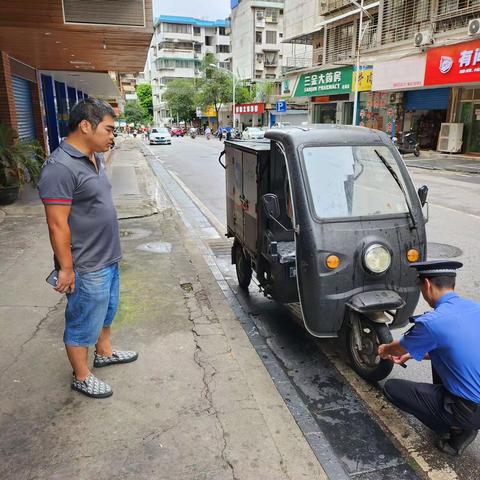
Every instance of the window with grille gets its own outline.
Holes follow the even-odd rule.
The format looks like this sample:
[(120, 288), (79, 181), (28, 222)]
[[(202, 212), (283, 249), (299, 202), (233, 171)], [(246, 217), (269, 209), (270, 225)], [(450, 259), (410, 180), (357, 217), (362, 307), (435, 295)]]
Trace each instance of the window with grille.
[(165, 32), (172, 33), (182, 33), (187, 34), (191, 33), (192, 26), (190, 25), (181, 24), (169, 23), (164, 23), (163, 27), (163, 31)]
[(277, 42), (277, 32), (275, 31), (266, 31), (266, 43), (269, 44), (276, 44)]
[(199, 27), (193, 27), (193, 32), (194, 36), (200, 36), (201, 34), (201, 28)]
[(262, 44), (262, 32), (257, 31), (256, 34), (256, 44)]
[(264, 65), (267, 66), (276, 66), (277, 64), (277, 53), (275, 52), (265, 52), (265, 56)]
[(469, 20), (480, 17), (480, 0), (439, 0), (437, 10), (434, 15), (435, 29), (437, 31), (446, 31), (466, 28), (468, 24)]
[(230, 46), (228, 45), (217, 45), (217, 53), (229, 53), (230, 51)]
[(266, 8), (265, 11), (265, 19), (267, 23), (278, 23), (278, 13), (279, 13), (278, 9), (270, 8)]
[(431, 28), (431, 0), (384, 0), (384, 12), (381, 44), (387, 44), (407, 40), (413, 40), (414, 35), (418, 32), (423, 30), (427, 30)]
[(226, 35), (226, 31), (225, 27), (219, 27), (218, 31), (219, 35), (224, 36)]
[[(364, 26), (365, 32), (363, 36), (361, 44), (361, 48), (365, 50), (366, 49), (375, 48), (378, 43), (377, 39), (378, 23), (378, 13), (372, 13), (372, 19), (368, 18), (364, 21)], [(359, 28), (359, 21), (357, 21), (357, 28)]]
[(330, 27), (327, 32), (327, 63), (330, 63), (343, 60), (350, 59), (353, 54), (352, 50), (353, 46), (353, 23), (349, 23), (345, 24)]

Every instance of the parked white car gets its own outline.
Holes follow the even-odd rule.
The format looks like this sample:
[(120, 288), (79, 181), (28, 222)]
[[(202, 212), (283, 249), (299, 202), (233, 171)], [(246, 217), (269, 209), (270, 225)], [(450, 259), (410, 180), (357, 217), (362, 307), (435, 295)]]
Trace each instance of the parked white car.
[(264, 130), (258, 127), (247, 127), (243, 132), (242, 134), (242, 138), (246, 140), (255, 139), (263, 139), (265, 134)]
[(156, 145), (165, 144), (171, 144), (171, 135), (168, 129), (164, 127), (159, 127), (161, 128), (152, 128), (152, 129), (149, 135), (149, 141), (150, 145), (151, 145), (158, 144)]

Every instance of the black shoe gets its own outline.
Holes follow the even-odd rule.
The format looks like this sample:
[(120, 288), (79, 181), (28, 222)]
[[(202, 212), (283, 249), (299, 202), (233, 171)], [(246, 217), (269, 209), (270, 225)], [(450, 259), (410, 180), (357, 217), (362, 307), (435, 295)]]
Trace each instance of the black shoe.
[(454, 430), (452, 429), (450, 433), (450, 437), (448, 440), (443, 438), (439, 440), (437, 444), (437, 448), (444, 453), (454, 456), (461, 455), (465, 450), (475, 439), (478, 433), (478, 430)]

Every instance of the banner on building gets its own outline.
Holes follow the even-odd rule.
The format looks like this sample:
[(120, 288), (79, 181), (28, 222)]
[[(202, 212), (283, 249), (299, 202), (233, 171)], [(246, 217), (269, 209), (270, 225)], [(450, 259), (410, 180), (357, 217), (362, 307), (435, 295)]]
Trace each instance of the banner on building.
[(373, 74), (372, 91), (395, 91), (413, 89), (424, 86), (424, 82), (426, 59), (426, 55), (415, 55), (390, 61), (375, 63), (373, 67), (374, 75)]
[(238, 114), (260, 114), (264, 113), (265, 109), (264, 107), (264, 103), (251, 103), (247, 104), (236, 104), (235, 107), (235, 113)]
[(427, 57), (425, 75), (425, 85), (441, 85), (465, 83), (480, 82), (480, 39), (474, 41), (448, 46), (430, 49), (427, 53)]
[[(358, 87), (358, 91), (361, 92), (372, 91), (373, 67), (371, 66), (360, 66), (359, 72)], [(357, 75), (356, 68), (354, 68), (352, 79), (352, 91), (355, 91), (356, 87), (356, 77)]]
[(217, 115), (215, 108), (212, 104), (211, 106), (206, 107), (202, 114), (203, 117), (208, 117), (208, 118), (212, 117), (216, 117)]
[(352, 91), (352, 87), (353, 67), (340, 67), (336, 69), (332, 69), (312, 72), (306, 74), (302, 74), (296, 86), (293, 97), (299, 97), (336, 94), (349, 93)]

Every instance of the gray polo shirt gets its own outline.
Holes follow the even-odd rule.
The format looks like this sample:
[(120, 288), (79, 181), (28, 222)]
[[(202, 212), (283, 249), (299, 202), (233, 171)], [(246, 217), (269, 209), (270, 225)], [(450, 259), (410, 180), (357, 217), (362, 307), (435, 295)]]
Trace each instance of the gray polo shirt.
[(60, 145), (49, 157), (43, 166), (38, 184), (39, 195), (45, 205), (70, 205), (71, 209), (68, 221), (71, 232), (71, 245), (75, 271), (82, 273), (92, 272), (110, 265), (120, 260), (121, 256), (121, 250), (117, 214), (113, 201), (111, 190), (111, 185), (106, 174), (104, 158), (102, 154), (95, 154), (99, 173), (87, 156), (63, 140)]

